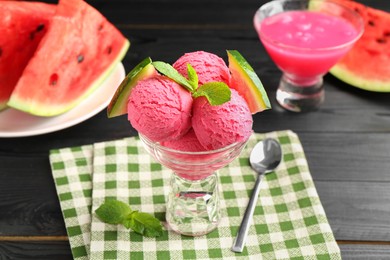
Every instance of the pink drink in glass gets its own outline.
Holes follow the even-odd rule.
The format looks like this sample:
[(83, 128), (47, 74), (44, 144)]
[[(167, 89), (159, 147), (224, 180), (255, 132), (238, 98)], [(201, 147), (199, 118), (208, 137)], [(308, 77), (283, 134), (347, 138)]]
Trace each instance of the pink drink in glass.
[(296, 112), (305, 112), (318, 109), (324, 100), (323, 75), (343, 57), (363, 33), (363, 20), (355, 11), (330, 0), (273, 0), (261, 6), (257, 11), (254, 17), (254, 26), (260, 39), (271, 58), (283, 73), (276, 94), (276, 99), (283, 108)]
[[(287, 73), (302, 78), (301, 85), (311, 85), (310, 79), (316, 76), (325, 74), (351, 47), (351, 42), (354, 42), (359, 33), (351, 23), (342, 18), (318, 12), (302, 11), (288, 11), (266, 18), (259, 24), (255, 24), (261, 40), (269, 54), (280, 69)], [(304, 81), (307, 78), (308, 82)]]

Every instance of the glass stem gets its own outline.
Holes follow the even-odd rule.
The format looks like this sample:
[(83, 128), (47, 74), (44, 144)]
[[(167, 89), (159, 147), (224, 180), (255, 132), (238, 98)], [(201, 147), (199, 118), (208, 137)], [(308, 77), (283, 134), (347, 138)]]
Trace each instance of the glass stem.
[(171, 228), (175, 231), (181, 234), (191, 236), (198, 236), (206, 234), (210, 232), (217, 227), (220, 219), (220, 212), (218, 188), (218, 178), (216, 172), (206, 178), (194, 181), (182, 178), (172, 173), (171, 182), (171, 190), (168, 197), (167, 206), (166, 219)]

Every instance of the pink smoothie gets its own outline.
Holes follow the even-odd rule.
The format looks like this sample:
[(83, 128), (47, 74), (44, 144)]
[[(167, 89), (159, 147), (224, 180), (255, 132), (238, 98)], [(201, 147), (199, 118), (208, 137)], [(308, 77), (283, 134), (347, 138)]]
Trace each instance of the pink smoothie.
[(288, 11), (265, 18), (260, 24), (255, 24), (256, 29), (263, 44), (271, 57), (280, 69), (288, 74), (293, 74), (300, 77), (311, 77), (325, 74), (350, 48), (358, 36), (358, 32), (352, 24), (345, 19), (317, 12), (303, 11)]

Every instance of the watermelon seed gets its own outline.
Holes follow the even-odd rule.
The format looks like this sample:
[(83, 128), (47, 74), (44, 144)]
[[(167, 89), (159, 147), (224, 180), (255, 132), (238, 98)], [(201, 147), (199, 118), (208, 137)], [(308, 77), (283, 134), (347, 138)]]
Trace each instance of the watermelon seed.
[(103, 28), (103, 24), (100, 24), (98, 28), (98, 31), (101, 31)]
[(41, 31), (43, 30), (45, 25), (43, 24), (39, 24), (36, 29), (36, 30), (31, 32), (29, 36), (30, 40), (34, 40), (35, 36), (36, 33)]
[(2, 55), (2, 51), (3, 53), (1, 46), (0, 48), (0, 58)]
[(84, 56), (81, 54), (79, 55), (78, 55), (77, 59), (78, 63), (80, 63), (84, 60)]
[(384, 33), (384, 37), (390, 37), (390, 31), (388, 31)]
[(29, 37), (31, 41), (32, 40), (35, 38), (35, 32), (31, 32)]
[(355, 12), (360, 13), (360, 9), (356, 7), (354, 9)]
[(375, 25), (374, 21), (370, 20), (368, 21), (368, 25), (369, 25), (374, 27)]
[(382, 38), (380, 38), (376, 39), (377, 42), (381, 44), (382, 44), (386, 43), (386, 39)]
[(111, 54), (112, 50), (112, 47), (110, 45), (107, 49), (107, 53), (110, 54)]
[(45, 26), (44, 24), (39, 24), (36, 29), (37, 32), (39, 32), (43, 30)]
[(50, 76), (50, 80), (49, 84), (52, 86), (55, 86), (57, 84), (58, 80), (58, 74), (55, 73)]

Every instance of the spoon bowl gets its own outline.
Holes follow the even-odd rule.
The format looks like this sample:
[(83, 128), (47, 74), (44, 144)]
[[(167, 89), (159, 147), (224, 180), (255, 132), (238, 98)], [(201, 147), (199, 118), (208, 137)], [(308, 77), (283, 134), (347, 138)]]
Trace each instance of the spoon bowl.
[(249, 158), (250, 164), (254, 171), (260, 174), (266, 174), (273, 170), (278, 166), (281, 161), (282, 153), (280, 145), (275, 139), (268, 138), (264, 140), (257, 143), (252, 150)]
[(257, 201), (260, 189), (260, 184), (263, 176), (273, 171), (280, 163), (282, 159), (282, 152), (280, 144), (276, 140), (271, 138), (267, 138), (257, 143), (252, 150), (249, 158), (250, 164), (253, 170), (258, 173), (258, 176), (255, 183), (254, 188), (242, 221), (236, 238), (234, 242), (232, 247), (232, 251), (237, 252), (242, 252), (245, 242), (247, 235), (251, 217), (252, 217)]

